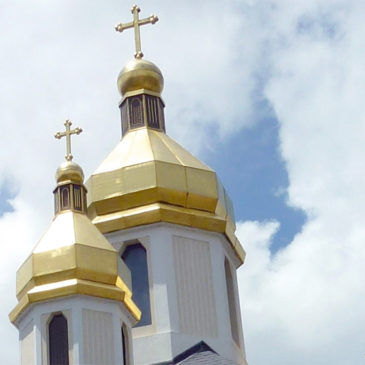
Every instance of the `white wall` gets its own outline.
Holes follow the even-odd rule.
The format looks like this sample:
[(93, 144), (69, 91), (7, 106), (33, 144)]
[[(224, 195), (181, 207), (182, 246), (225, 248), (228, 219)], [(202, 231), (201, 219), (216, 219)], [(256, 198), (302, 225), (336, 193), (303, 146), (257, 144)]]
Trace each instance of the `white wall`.
[[(146, 247), (149, 269), (150, 291), (152, 318), (152, 325), (133, 329), (135, 365), (141, 365), (170, 360), (190, 347), (203, 340), (218, 353), (240, 364), (245, 364), (243, 344), (243, 335), (240, 336), (240, 348), (236, 345), (232, 338), (230, 324), (224, 262), (226, 256), (234, 269), (238, 266), (238, 261), (224, 235), (216, 233), (165, 223), (158, 223), (110, 233), (105, 236), (121, 254), (128, 242), (138, 240)], [(241, 317), (239, 312), (237, 282), (235, 272), (233, 272), (233, 281), (238, 312), (237, 317), (239, 322)]]
[[(34, 304), (20, 317), (17, 323), (19, 329), (22, 365), (48, 365), (48, 324), (54, 313), (61, 313), (66, 317), (68, 326), (69, 355), (70, 365), (98, 365), (102, 364), (109, 365), (122, 365), (123, 357), (121, 329), (124, 322), (129, 329), (132, 324), (132, 318), (121, 302), (80, 295), (71, 296)], [(133, 365), (133, 352), (131, 348), (131, 361)]]

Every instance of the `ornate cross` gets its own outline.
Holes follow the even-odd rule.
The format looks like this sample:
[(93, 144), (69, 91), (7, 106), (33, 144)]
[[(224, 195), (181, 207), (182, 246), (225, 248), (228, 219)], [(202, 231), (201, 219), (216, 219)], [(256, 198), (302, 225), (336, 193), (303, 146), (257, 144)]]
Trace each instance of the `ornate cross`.
[(70, 120), (66, 120), (64, 124), (66, 128), (66, 132), (58, 132), (55, 134), (55, 138), (60, 139), (63, 137), (66, 137), (66, 155), (65, 157), (67, 161), (72, 161), (73, 157), (71, 153), (71, 135), (75, 134), (79, 135), (82, 131), (82, 129), (78, 127), (72, 130), (71, 131), (70, 127), (72, 124)]
[(141, 26), (149, 23), (154, 24), (159, 20), (158, 17), (152, 14), (149, 18), (141, 19), (140, 21), (138, 13), (140, 12), (140, 8), (136, 5), (134, 5), (131, 10), (134, 20), (131, 22), (123, 24), (121, 23), (115, 26), (116, 31), (122, 32), (123, 30), (131, 28), (134, 28), (135, 34), (135, 46), (136, 50), (135, 57), (137, 59), (142, 59), (143, 55), (142, 51), (141, 51), (140, 26)]

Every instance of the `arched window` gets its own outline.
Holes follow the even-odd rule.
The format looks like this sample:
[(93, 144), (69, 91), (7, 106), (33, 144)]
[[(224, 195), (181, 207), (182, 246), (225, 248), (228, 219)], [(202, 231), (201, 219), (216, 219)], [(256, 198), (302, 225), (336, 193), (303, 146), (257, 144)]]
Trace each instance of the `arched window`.
[(65, 187), (61, 190), (62, 202), (62, 208), (65, 209), (69, 208), (69, 187)]
[(137, 323), (135, 327), (145, 326), (151, 324), (151, 312), (150, 305), (149, 284), (148, 277), (147, 254), (146, 249), (139, 242), (128, 246), (122, 255), (122, 258), (130, 270), (132, 278), (132, 290), (133, 294), (132, 298), (141, 311), (142, 313), (141, 320)]
[(142, 101), (140, 96), (135, 96), (130, 102), (130, 107), (131, 105), (130, 111), (131, 123), (130, 121), (131, 128), (134, 128), (139, 127), (143, 125), (143, 118)]
[(234, 287), (232, 274), (231, 267), (227, 259), (225, 257), (225, 272), (226, 280), (227, 294), (229, 309), (230, 320), (232, 337), (238, 346), (239, 346), (239, 334), (238, 325), (237, 312)]
[(74, 195), (74, 209), (80, 211), (82, 210), (82, 206), (81, 191), (81, 187), (79, 186), (74, 185), (73, 189)]
[(49, 324), (49, 365), (69, 365), (68, 344), (68, 330), (67, 321), (65, 317), (61, 314), (56, 314), (52, 319)]

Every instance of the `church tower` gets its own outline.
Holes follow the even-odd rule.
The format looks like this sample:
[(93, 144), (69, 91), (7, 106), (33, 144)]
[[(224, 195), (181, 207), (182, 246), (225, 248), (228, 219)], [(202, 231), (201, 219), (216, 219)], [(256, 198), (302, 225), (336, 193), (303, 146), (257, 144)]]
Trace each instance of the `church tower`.
[(194, 349), (204, 345), (227, 360), (224, 364), (246, 364), (236, 273), (237, 268), (244, 263), (245, 253), (235, 234), (235, 223), (232, 203), (215, 172), (168, 136), (165, 131), (164, 102), (161, 97), (164, 81), (160, 69), (151, 62), (144, 60), (141, 49), (139, 27), (144, 24), (154, 23), (159, 19), (153, 15), (148, 18), (139, 20), (139, 7), (132, 7), (133, 19), (131, 23), (117, 25), (116, 30), (120, 32), (128, 28), (135, 28), (136, 57), (125, 65), (118, 78), (118, 88), (122, 96), (120, 104), (122, 137), (119, 143), (100, 165), (86, 183), (88, 191), (88, 214), (94, 225), (104, 234), (131, 271), (133, 298), (142, 313), (141, 320), (132, 328), (135, 365), (156, 364), (176, 364)]
[(133, 364), (133, 357), (131, 328), (140, 318), (141, 313), (132, 300), (130, 271), (119, 257), (118, 253), (86, 216), (86, 189), (83, 184), (84, 175), (81, 167), (72, 161), (70, 136), (81, 132), (80, 128), (70, 129), (71, 122), (65, 121), (66, 131), (57, 133), (56, 138), (66, 137), (67, 143), (66, 161), (57, 169), (56, 176), (57, 185), (54, 191), (55, 215), (48, 229), (17, 272), (16, 289), (18, 303), (10, 315), (10, 320), (19, 330), (21, 358), (21, 365), (105, 365)]

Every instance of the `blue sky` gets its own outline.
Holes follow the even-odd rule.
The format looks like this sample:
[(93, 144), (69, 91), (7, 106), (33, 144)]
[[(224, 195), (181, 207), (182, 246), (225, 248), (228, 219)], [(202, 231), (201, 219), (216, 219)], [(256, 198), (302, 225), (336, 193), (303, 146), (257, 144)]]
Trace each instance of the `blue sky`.
[(8, 201), (15, 197), (15, 194), (11, 194), (11, 193), (7, 184), (6, 183), (2, 185), (0, 189), (0, 216), (7, 212), (9, 212), (13, 211), (13, 208), (10, 202)]
[(217, 172), (229, 194), (234, 200), (236, 220), (241, 221), (251, 220), (256, 221), (270, 221), (277, 220), (280, 224), (280, 228), (273, 238), (273, 242), (270, 248), (273, 253), (291, 242), (295, 234), (299, 232), (306, 219), (305, 212), (288, 205), (286, 192), (288, 184), (288, 177), (284, 162), (279, 154), (278, 123), (273, 117), (268, 116), (258, 121), (254, 126), (232, 136), (223, 143), (217, 143), (207, 158), (207, 163)]
[[(161, 20), (148, 30), (142, 30), (142, 48), (147, 58), (160, 66), (165, 78), (166, 121), (168, 134), (216, 170), (234, 203), (237, 222), (237, 233), (247, 253), (246, 263), (237, 271), (248, 362), (255, 365), (363, 364), (364, 354), (363, 329), (365, 325), (364, 304), (365, 242), (365, 175), (363, 167), (365, 124), (363, 108), (365, 78), (364, 23), (365, 3), (357, 0), (212, 0), (171, 2), (142, 0), (138, 3), (144, 14), (156, 13)], [(90, 175), (116, 144), (120, 136), (120, 120), (116, 79), (120, 70), (133, 53), (132, 34), (118, 34), (113, 31), (114, 24), (130, 19), (129, 4), (116, 0), (106, 3), (82, 0), (54, 0), (51, 7), (45, 0), (15, 1), (5, 0), (0, 3), (0, 111), (2, 158), (0, 162), (0, 227), (2, 247), (6, 248), (0, 259), (0, 287), (3, 300), (0, 306), (0, 336), (3, 340), (0, 363), (13, 364), (18, 360), (17, 331), (8, 322), (7, 315), (15, 303), (15, 271), (44, 231), (52, 217), (54, 173), (64, 154), (64, 146), (52, 137), (67, 118), (85, 130), (74, 145), (75, 161), (81, 164), (86, 176)]]

